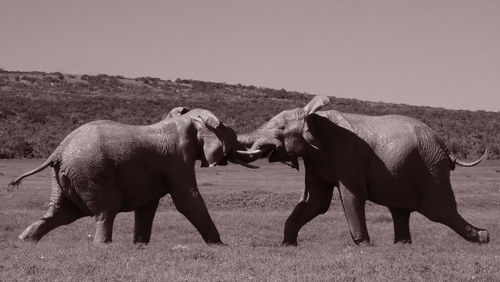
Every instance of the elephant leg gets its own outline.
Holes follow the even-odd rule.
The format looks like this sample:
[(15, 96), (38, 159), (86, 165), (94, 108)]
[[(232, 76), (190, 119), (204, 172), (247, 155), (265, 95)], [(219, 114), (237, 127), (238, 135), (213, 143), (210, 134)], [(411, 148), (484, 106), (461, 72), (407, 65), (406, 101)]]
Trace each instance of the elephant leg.
[(133, 243), (149, 243), (151, 235), (151, 231), (154, 217), (159, 202), (159, 198), (154, 200), (146, 205), (136, 210), (135, 211), (135, 217), (134, 236)]
[(207, 209), (203, 199), (196, 186), (189, 187), (178, 187), (171, 192), (172, 199), (178, 211), (184, 215), (194, 226), (199, 232), (202, 237), (207, 244), (223, 244), (218, 231)]
[(462, 218), (462, 217), (457, 211), (451, 218), (443, 221), (442, 223), (450, 227), (461, 236), (465, 239), (472, 242), (481, 243), (489, 243), (489, 234), (487, 230), (478, 228), (472, 225)]
[[(478, 228), (472, 225), (465, 220), (463, 218), (456, 210), (450, 211), (443, 216), (441, 210), (438, 215), (426, 211), (421, 213), (431, 220), (437, 222), (444, 224), (452, 229), (462, 237), (468, 241), (479, 243), (489, 243), (489, 234), (487, 230)], [(444, 210), (447, 208), (443, 208)]]
[(114, 220), (116, 216), (117, 212), (104, 211), (95, 216), (96, 222), (96, 229), (94, 239), (94, 243), (99, 244), (112, 243), (112, 232)]
[(403, 208), (389, 208), (393, 219), (394, 227), (394, 243), (412, 244), (409, 225), (410, 210)]
[(327, 212), (331, 203), (333, 191), (333, 185), (323, 181), (309, 173), (306, 167), (306, 182), (305, 180), (306, 189), (310, 195), (307, 201), (302, 201), (298, 203), (286, 221), (285, 225), (283, 245), (297, 245), (297, 241), (298, 233), (305, 224), (319, 215)]
[(40, 219), (33, 223), (28, 227), (19, 235), (19, 239), (26, 241), (30, 241), (37, 242), (46, 234), (53, 229), (59, 226), (68, 224), (82, 217), (86, 216), (84, 212), (83, 212), (64, 195), (56, 180), (54, 179), (52, 183), (52, 187), (50, 199), (49, 209), (45, 215)]
[(370, 245), (370, 240), (366, 224), (365, 211), (365, 200), (355, 194), (348, 188), (344, 184), (340, 183), (339, 187), (339, 191), (340, 197), (349, 228), (351, 236), (353, 240), (356, 245)]
[(431, 220), (446, 225), (452, 229), (465, 239), (472, 242), (481, 243), (489, 243), (489, 235), (487, 230), (475, 227), (462, 218), (462, 217), (458, 212), (456, 203), (449, 178), (439, 181), (435, 181), (430, 182), (427, 189), (421, 202), (421, 206), (418, 211)]

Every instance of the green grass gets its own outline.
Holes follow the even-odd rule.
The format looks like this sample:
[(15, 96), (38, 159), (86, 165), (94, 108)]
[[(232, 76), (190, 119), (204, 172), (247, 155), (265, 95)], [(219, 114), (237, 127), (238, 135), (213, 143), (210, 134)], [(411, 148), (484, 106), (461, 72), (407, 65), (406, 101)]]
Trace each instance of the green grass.
[(0, 199), (0, 281), (95, 280), (172, 281), (194, 280), (227, 281), (243, 280), (298, 281), (310, 280), (413, 281), (461, 281), (466, 280), (491, 281), (500, 280), (500, 161), (490, 161), (473, 168), (459, 168), (451, 174), (460, 213), (472, 224), (490, 230), (491, 242), (486, 245), (468, 243), (447, 227), (430, 221), (418, 214), (412, 214), (411, 223), (413, 245), (392, 245), (392, 221), (386, 208), (372, 204), (367, 205), (368, 228), (374, 245), (370, 247), (357, 247), (352, 243), (340, 203), (336, 194), (328, 213), (320, 216), (305, 226), (299, 234), (299, 247), (280, 247), (284, 222), (299, 198), (303, 187), (303, 172), (297, 172), (282, 165), (260, 162), (260, 170), (250, 170), (235, 165), (197, 170), (199, 186), (226, 246), (206, 246), (192, 225), (174, 209), (168, 196), (163, 199), (155, 219), (151, 243), (141, 248), (132, 244), (133, 213), (120, 213), (115, 222), (113, 243), (105, 247), (95, 246), (88, 234), (94, 234), (94, 219), (83, 218), (67, 226), (59, 227), (48, 234), (37, 244), (23, 243), (16, 239), (21, 231), (45, 212), (49, 194), (50, 169), (29, 178), (14, 192), (7, 193), (5, 187), (12, 178), (40, 164), (41, 160), (1, 160), (0, 165)]

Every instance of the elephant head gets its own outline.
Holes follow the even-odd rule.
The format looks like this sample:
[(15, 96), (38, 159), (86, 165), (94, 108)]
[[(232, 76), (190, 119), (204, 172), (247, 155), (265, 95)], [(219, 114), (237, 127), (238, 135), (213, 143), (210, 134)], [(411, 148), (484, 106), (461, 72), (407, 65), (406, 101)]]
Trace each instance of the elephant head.
[(163, 120), (166, 119), (174, 118), (182, 115), (190, 111), (190, 108), (184, 107), (175, 107), (167, 114), (162, 117)]
[[(201, 159), (201, 167), (211, 167), (217, 165), (227, 165), (227, 161), (240, 164), (246, 167), (253, 168), (257, 167), (247, 164), (249, 157), (236, 158), (236, 152), (242, 152), (246, 151), (246, 147), (237, 140), (237, 135), (233, 129), (224, 125), (214, 114), (207, 110), (201, 109), (191, 109), (184, 107), (176, 107), (169, 112), (164, 118), (164, 120), (173, 119), (179, 117), (192, 119), (198, 131), (197, 135), (197, 139), (203, 150), (198, 159)], [(242, 159), (247, 160), (245, 162), (240, 159)]]
[(238, 151), (240, 158), (247, 160), (255, 160), (256, 158), (265, 156), (269, 154), (269, 161), (272, 162), (280, 161), (285, 163), (290, 162), (292, 167), (298, 169), (298, 164), (297, 157), (302, 156), (307, 148), (318, 149), (320, 145), (318, 140), (314, 136), (314, 127), (311, 116), (322, 107), (330, 103), (329, 98), (324, 96), (316, 96), (304, 107), (284, 111), (275, 116), (259, 128), (251, 133), (243, 134), (238, 136), (238, 141), (251, 149), (244, 151)]

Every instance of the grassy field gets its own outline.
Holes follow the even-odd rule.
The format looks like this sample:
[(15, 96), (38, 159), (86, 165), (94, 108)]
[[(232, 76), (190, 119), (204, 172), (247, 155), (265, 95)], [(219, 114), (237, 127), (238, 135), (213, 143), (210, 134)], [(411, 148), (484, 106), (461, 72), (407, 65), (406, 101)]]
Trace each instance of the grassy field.
[(260, 170), (251, 170), (232, 165), (207, 169), (198, 169), (197, 174), (200, 189), (226, 246), (207, 246), (193, 227), (174, 209), (168, 195), (163, 199), (155, 219), (151, 244), (140, 247), (132, 245), (133, 213), (120, 213), (115, 222), (113, 243), (106, 247), (94, 246), (89, 234), (94, 234), (94, 218), (83, 218), (67, 226), (59, 227), (47, 235), (37, 244), (21, 243), (16, 238), (24, 228), (43, 215), (48, 202), (50, 170), (46, 170), (24, 181), (18, 190), (7, 194), (6, 185), (12, 178), (40, 164), (42, 160), (0, 160), (0, 281), (48, 281), (52, 280), (119, 281), (177, 281), (190, 280), (233, 281), (237, 280), (300, 281), (310, 280), (413, 281), (445, 280), (450, 281), (476, 280), (481, 281), (500, 281), (500, 161), (488, 161), (474, 168), (459, 168), (451, 174), (460, 213), (472, 224), (490, 230), (491, 242), (486, 245), (469, 244), (447, 227), (430, 221), (418, 214), (412, 214), (411, 223), (413, 245), (392, 245), (392, 221), (386, 208), (368, 203), (367, 208), (368, 227), (374, 246), (358, 247), (352, 243), (338, 197), (335, 196), (329, 212), (317, 218), (303, 228), (299, 236), (299, 247), (280, 247), (284, 223), (300, 196), (303, 185), (303, 171), (297, 172), (283, 165), (260, 162)]

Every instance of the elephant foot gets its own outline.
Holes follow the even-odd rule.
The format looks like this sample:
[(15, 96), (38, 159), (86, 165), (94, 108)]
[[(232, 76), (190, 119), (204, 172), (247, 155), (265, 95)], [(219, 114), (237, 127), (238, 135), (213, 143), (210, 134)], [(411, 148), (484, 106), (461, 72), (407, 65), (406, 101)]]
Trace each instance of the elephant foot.
[(372, 244), (369, 240), (363, 239), (356, 239), (358, 240), (354, 240), (354, 243), (358, 246), (372, 246)]
[(411, 239), (397, 239), (399, 240), (395, 240), (394, 243), (395, 244), (412, 244), (412, 243)]
[(213, 240), (206, 240), (206, 244), (210, 245), (214, 245), (225, 246), (225, 245), (220, 239), (217, 239)]
[(145, 245), (149, 244), (150, 240), (150, 238), (140, 237), (136, 237), (135, 239), (134, 237), (133, 243), (136, 244)]
[(104, 246), (108, 245), (112, 243), (112, 239), (110, 238), (102, 238), (94, 237), (93, 243), (96, 245), (100, 245)]
[(94, 240), (93, 242), (94, 246), (100, 247), (101, 248), (105, 248), (109, 247), (112, 242), (110, 241), (96, 241)]
[(479, 231), (478, 232), (478, 243), (482, 244), (489, 243), (490, 239), (489, 238), (489, 234), (487, 230), (481, 230)]
[(140, 249), (145, 247), (149, 244), (149, 240), (148, 242), (140, 241), (134, 241), (133, 243), (136, 247)]
[(18, 240), (19, 239), (24, 242), (29, 243), (37, 243), (39, 240), (39, 238), (32, 236), (30, 236), (26, 234), (24, 234), (24, 232), (18, 236)]
[(26, 242), (37, 242), (38, 240), (37, 238), (32, 235), (34, 234), (30, 234), (30, 231), (28, 227), (27, 229), (22, 232), (18, 237), (18, 239), (19, 239)]
[(298, 244), (297, 240), (286, 240), (286, 239), (282, 242), (282, 246), (298, 246)]
[(21, 240), (25, 242), (30, 242), (34, 243), (38, 242), (41, 238), (42, 236), (39, 235), (37, 231), (42, 222), (40, 221), (38, 222), (37, 222), (25, 229), (18, 237)]
[(141, 250), (146, 248), (148, 244), (146, 243), (138, 242), (134, 242), (135, 247), (139, 250)]

